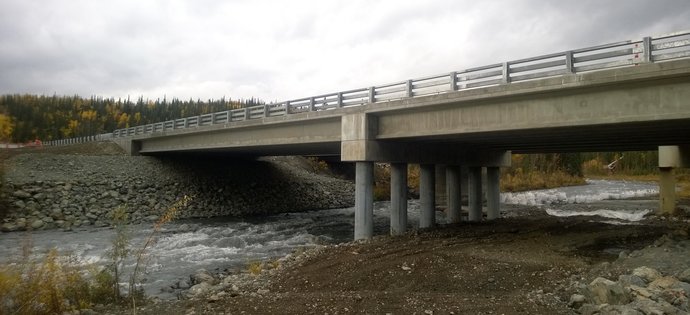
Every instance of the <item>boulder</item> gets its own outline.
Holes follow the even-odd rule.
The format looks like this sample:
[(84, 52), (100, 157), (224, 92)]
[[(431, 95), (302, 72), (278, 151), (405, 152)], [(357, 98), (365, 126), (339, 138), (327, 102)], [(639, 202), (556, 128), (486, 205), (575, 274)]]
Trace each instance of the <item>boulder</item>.
[(584, 303), (586, 301), (586, 297), (584, 295), (578, 294), (573, 294), (570, 299), (568, 305), (573, 308), (579, 309)]
[(619, 283), (600, 277), (598, 277), (590, 283), (587, 287), (589, 294), (588, 299), (596, 304), (624, 305), (630, 302), (630, 297), (626, 291)]
[(31, 223), (31, 228), (35, 230), (42, 228), (45, 224), (45, 222), (39, 219), (35, 220)]
[(211, 273), (204, 269), (199, 269), (191, 276), (191, 280), (193, 284), (207, 283), (211, 285), (212, 285), (216, 284), (216, 280)]
[(656, 270), (655, 269), (644, 266), (636, 268), (633, 271), (633, 275), (641, 278), (647, 282), (647, 283), (652, 282), (662, 276), (661, 273)]
[(687, 269), (686, 269), (679, 274), (677, 278), (681, 281), (685, 282), (686, 283), (690, 283), (690, 268), (689, 268)]
[(649, 299), (637, 299), (629, 305), (645, 314), (645, 315), (649, 314), (658, 315), (677, 315), (688, 314), (682, 311), (670, 304), (662, 300), (658, 301), (654, 301)]
[(649, 288), (663, 290), (673, 288), (679, 288), (681, 284), (681, 281), (673, 277), (667, 276), (663, 277), (660, 277), (655, 280), (649, 284)]
[(31, 198), (32, 195), (29, 193), (22, 190), (18, 190), (12, 193), (13, 196), (18, 198), (25, 199)]
[(638, 276), (632, 275), (622, 275), (620, 276), (619, 277), (618, 282), (624, 287), (636, 286), (641, 287), (646, 287), (646, 283), (643, 279)]
[(192, 286), (188, 291), (188, 294), (192, 296), (200, 296), (206, 294), (211, 291), (212, 287), (212, 285), (208, 283), (204, 282)]
[(15, 224), (9, 223), (5, 223), (1, 225), (0, 226), (0, 231), (5, 232), (13, 232), (18, 230), (19, 229)]

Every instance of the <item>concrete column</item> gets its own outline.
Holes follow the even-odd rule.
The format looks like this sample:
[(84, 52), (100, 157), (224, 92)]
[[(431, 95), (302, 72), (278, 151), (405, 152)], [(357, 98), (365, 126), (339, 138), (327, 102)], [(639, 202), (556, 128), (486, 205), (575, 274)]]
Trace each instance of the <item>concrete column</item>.
[(676, 198), (675, 176), (674, 176), (672, 167), (659, 167), (660, 172), (659, 189), (659, 194), (660, 206), (659, 210), (660, 214), (666, 214), (673, 215), (675, 214)]
[(364, 239), (370, 239), (373, 235), (373, 162), (363, 161), (365, 162), (356, 162), (355, 196), (355, 215), (354, 238), (355, 240)]
[(469, 187), (468, 195), (469, 203), (469, 208), (468, 221), (475, 222), (481, 221), (482, 217), (482, 203), (483, 199), (482, 188), (482, 167), (468, 167)]
[(487, 167), (487, 220), (491, 220), (496, 219), (500, 217), (500, 167)]
[(450, 223), (459, 223), (461, 219), (461, 169), (459, 165), (448, 165), (446, 168), (446, 175), (447, 197), (448, 212), (447, 210), (448, 218)]
[(435, 223), (435, 172), (435, 168), (433, 164), (420, 164), (420, 209), (419, 228), (427, 228), (432, 227)]
[(406, 232), (407, 222), (407, 194), (408, 190), (407, 185), (407, 163), (391, 163), (391, 201), (390, 224), (390, 235), (400, 235)]
[(447, 208), (447, 196), (446, 173), (446, 165), (436, 164), (435, 167), (435, 206), (439, 208), (443, 209)]
[(690, 146), (659, 146), (659, 162), (660, 178), (659, 185), (660, 189), (659, 194), (660, 204), (659, 213), (664, 214), (675, 215), (676, 192), (675, 189), (675, 178), (673, 172), (674, 168), (690, 167)]

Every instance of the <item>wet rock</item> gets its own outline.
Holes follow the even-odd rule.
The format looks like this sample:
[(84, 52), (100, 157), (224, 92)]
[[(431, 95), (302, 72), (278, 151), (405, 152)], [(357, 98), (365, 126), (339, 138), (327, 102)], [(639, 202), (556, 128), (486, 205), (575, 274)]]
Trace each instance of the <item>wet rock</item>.
[(590, 283), (587, 287), (589, 293), (588, 300), (598, 304), (624, 305), (630, 302), (630, 299), (627, 293), (619, 283), (600, 277), (598, 277)]
[(191, 287), (190, 281), (186, 280), (180, 280), (176, 285), (177, 288), (182, 289), (187, 289)]
[(644, 266), (636, 268), (633, 271), (633, 275), (639, 277), (644, 280), (648, 283), (652, 282), (661, 277), (661, 273), (660, 273), (656, 270), (655, 269)]
[(216, 280), (210, 272), (204, 269), (199, 269), (191, 276), (191, 280), (193, 284), (207, 283), (211, 285), (212, 285), (216, 284)]

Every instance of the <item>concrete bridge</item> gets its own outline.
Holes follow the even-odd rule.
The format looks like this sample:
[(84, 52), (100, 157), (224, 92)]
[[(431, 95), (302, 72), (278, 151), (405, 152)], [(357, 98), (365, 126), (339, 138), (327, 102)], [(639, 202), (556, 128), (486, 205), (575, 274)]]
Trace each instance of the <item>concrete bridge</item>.
[(356, 162), (355, 239), (370, 238), (373, 233), (373, 162), (391, 162), (391, 234), (403, 233), (406, 225), (407, 163), (420, 163), (421, 228), (434, 226), (436, 165), (445, 165), (448, 215), (453, 223), (460, 219), (460, 165), (468, 169), (469, 222), (483, 220), (482, 168), (486, 168), (486, 220), (499, 217), (499, 167), (510, 166), (510, 153), (652, 150), (660, 149), (659, 165), (661, 172), (661, 211), (672, 212), (675, 207), (675, 185), (672, 169), (690, 166), (690, 31), (614, 43), (382, 85), (309, 97), (277, 103), (192, 117), (114, 131), (113, 137), (134, 154), (167, 154), (175, 152), (223, 152), (246, 156), (285, 155), (338, 156), (341, 160)]

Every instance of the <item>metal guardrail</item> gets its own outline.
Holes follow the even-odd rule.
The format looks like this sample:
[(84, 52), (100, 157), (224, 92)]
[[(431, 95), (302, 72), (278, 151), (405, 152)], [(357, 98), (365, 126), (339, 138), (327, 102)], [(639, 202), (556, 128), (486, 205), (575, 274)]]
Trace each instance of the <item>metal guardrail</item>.
[(65, 139), (46, 141), (42, 143), (44, 146), (59, 146), (66, 145), (83, 143), (99, 141), (109, 140), (114, 138), (112, 133), (104, 133), (106, 134), (101, 134), (89, 136), (71, 138)]
[(375, 86), (319, 95), (275, 103), (213, 113), (129, 128), (115, 130), (112, 134), (112, 138), (127, 137), (143, 134), (213, 125), (314, 111), (330, 110), (343, 107), (358, 106), (386, 101), (430, 95), (551, 77), (613, 68), (633, 66), (638, 64), (690, 57), (690, 30), (653, 37), (645, 37), (639, 40), (629, 40), (495, 64)]

